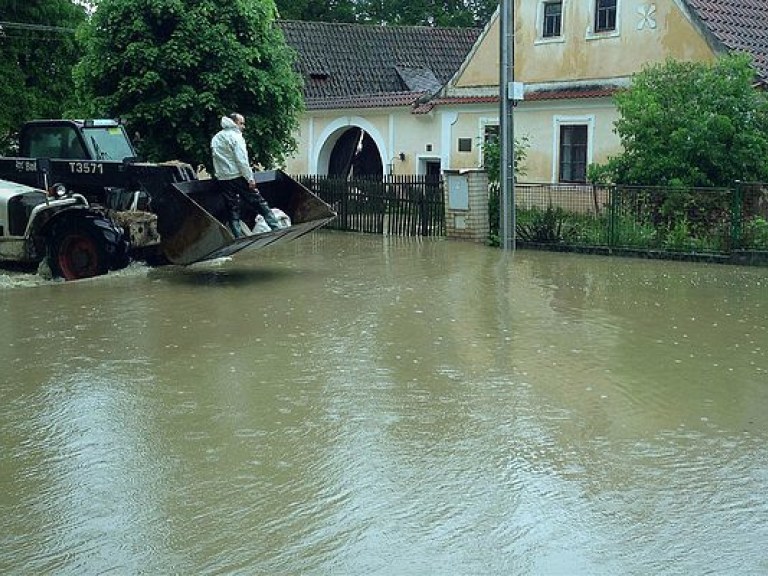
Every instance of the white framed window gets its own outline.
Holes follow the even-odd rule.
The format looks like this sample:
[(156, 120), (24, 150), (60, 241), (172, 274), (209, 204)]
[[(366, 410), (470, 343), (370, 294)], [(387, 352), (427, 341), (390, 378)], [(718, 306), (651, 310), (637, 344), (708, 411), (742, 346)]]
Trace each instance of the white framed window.
[(592, 8), (592, 13), (590, 25), (587, 30), (587, 39), (597, 39), (609, 37), (615, 37), (620, 35), (620, 8), (621, 0), (591, 0)]
[(617, 0), (596, 0), (593, 30), (597, 33), (616, 31), (617, 9)]
[(594, 126), (595, 121), (594, 116), (556, 116), (553, 120), (553, 151), (552, 181), (567, 183), (586, 183), (587, 169), (593, 158)]
[(564, 16), (566, 0), (539, 0), (536, 19), (536, 38), (535, 43), (540, 44), (564, 41)]
[(572, 182), (579, 183), (586, 182), (588, 135), (588, 126), (580, 124), (560, 124), (559, 141), (559, 149), (558, 181), (567, 183)]
[(541, 33), (542, 37), (547, 38), (558, 37), (562, 35), (562, 1), (545, 1), (542, 6), (543, 10), (543, 24)]
[(478, 154), (478, 167), (484, 166), (485, 161), (484, 154), (485, 144), (489, 141), (494, 140), (498, 140), (500, 133), (500, 124), (498, 118), (483, 117), (479, 119), (478, 136), (478, 144), (477, 148)]

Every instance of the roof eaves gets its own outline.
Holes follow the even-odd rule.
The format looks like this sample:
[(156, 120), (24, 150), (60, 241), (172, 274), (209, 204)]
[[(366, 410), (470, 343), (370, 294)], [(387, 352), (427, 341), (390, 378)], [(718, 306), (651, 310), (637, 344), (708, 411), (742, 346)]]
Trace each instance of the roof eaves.
[[(611, 97), (623, 88), (616, 86), (600, 86), (596, 87), (563, 88), (553, 89), (541, 89), (525, 93), (525, 101), (545, 101), (575, 99), (602, 98)], [(448, 96), (435, 98), (426, 102), (419, 103), (413, 110), (413, 114), (425, 114), (437, 106), (452, 105), (498, 104), (501, 96), (497, 95), (480, 95)]]
[(316, 98), (307, 99), (305, 103), (307, 110), (335, 109), (350, 108), (381, 108), (411, 106), (421, 98), (428, 94), (424, 92), (397, 92), (391, 93), (364, 94), (332, 97)]

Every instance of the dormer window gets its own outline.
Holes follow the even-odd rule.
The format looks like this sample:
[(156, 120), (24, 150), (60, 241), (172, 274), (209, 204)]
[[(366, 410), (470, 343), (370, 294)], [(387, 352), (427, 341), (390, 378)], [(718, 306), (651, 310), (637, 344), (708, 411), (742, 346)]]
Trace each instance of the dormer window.
[(613, 31), (616, 30), (617, 6), (617, 0), (596, 0), (595, 9), (595, 19), (594, 30), (596, 33)]

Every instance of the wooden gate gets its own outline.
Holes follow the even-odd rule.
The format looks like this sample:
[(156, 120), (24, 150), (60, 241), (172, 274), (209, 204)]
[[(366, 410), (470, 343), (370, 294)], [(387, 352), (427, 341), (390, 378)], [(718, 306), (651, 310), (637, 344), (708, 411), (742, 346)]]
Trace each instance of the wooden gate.
[(326, 225), (326, 227), (340, 230), (404, 236), (441, 236), (445, 234), (445, 211), (442, 179), (438, 176), (425, 175), (413, 176), (397, 175), (348, 179), (311, 175), (301, 175), (293, 177), (310, 189), (331, 206), (338, 214), (337, 218)]

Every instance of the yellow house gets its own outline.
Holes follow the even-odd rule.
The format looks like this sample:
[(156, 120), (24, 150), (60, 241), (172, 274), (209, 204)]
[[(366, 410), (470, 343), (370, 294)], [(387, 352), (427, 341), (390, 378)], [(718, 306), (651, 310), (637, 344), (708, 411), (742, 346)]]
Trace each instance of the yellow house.
[[(299, 68), (305, 79), (307, 110), (300, 123), (298, 154), (285, 165), (290, 173), (344, 174), (346, 168), (365, 173), (423, 174), (482, 167), (482, 141), (499, 127), (500, 30), (498, 12), (482, 31), (407, 27), (389, 27), (389, 36), (366, 33), (365, 26), (280, 21), (288, 42), (298, 51)], [(632, 75), (648, 64), (672, 59), (707, 62), (728, 51), (746, 51), (753, 56), (760, 83), (768, 80), (768, 1), (759, 0), (516, 0), (514, 24), (514, 77), (524, 86), (523, 97), (514, 108), (514, 135), (528, 138), (525, 180), (540, 182), (584, 182), (588, 164), (602, 162), (621, 149), (613, 127), (618, 114), (611, 98), (616, 90), (629, 85)], [(401, 84), (374, 82), (388, 70)], [(334, 76), (345, 77), (348, 85), (333, 91)]]

